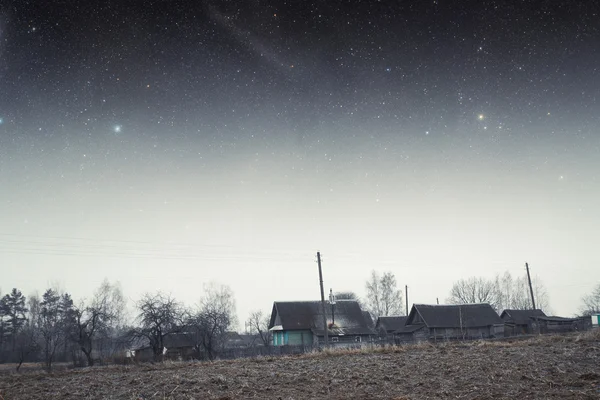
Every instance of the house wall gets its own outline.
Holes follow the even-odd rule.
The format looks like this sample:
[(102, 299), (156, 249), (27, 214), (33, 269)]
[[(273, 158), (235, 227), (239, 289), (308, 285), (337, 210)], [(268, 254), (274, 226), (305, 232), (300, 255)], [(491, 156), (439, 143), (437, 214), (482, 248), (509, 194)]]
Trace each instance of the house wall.
[[(367, 345), (371, 343), (371, 335), (343, 335), (341, 336), (330, 336), (328, 339), (330, 346), (335, 347), (361, 347)], [(319, 335), (318, 340), (318, 344), (324, 345), (324, 337)], [(361, 341), (357, 341), (357, 337), (359, 337)]]
[(300, 330), (298, 331), (286, 331), (287, 336), (286, 345), (313, 345), (313, 333), (309, 330)]
[[(466, 339), (489, 338), (495, 336), (502, 336), (503, 328), (499, 327), (487, 326), (486, 327), (464, 328), (432, 328), (420, 330), (423, 334), (427, 335), (429, 340), (445, 340)], [(415, 339), (423, 339), (416, 334)], [(496, 329), (498, 330), (498, 334), (496, 334)]]

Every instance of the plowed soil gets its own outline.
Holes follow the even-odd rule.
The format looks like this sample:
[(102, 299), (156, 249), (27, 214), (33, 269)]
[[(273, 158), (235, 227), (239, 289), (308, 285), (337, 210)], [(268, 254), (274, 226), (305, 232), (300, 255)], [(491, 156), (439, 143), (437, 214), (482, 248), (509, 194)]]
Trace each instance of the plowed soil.
[(335, 351), (292, 357), (248, 359), (244, 360), (189, 363), (172, 363), (91, 368), (52, 373), (32, 372), (0, 376), (0, 398), (5, 400), (22, 399), (315, 399), (600, 399), (600, 331), (581, 335), (549, 336), (511, 342), (479, 342), (432, 345), (426, 344), (368, 351)]

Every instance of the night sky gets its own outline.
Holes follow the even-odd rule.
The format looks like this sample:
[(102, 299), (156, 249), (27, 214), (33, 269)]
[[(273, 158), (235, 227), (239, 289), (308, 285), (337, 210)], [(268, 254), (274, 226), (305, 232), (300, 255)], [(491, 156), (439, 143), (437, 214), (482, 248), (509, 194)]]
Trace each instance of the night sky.
[(214, 280), (233, 287), (241, 322), (253, 308), (269, 311), (273, 300), (318, 299), (319, 291), (315, 252), (323, 252), (325, 287), (362, 293), (371, 269), (395, 272), (399, 284), (411, 287), (411, 302), (434, 303), (447, 297), (453, 280), (476, 276), (492, 277), (507, 270), (521, 277), (526, 260), (548, 290), (553, 312), (565, 315), (577, 313), (581, 297), (600, 281), (600, 256), (597, 251), (600, 211), (600, 3), (589, 1), (202, 1), (78, 1), (4, 0), (0, 6), (0, 283), (3, 293), (15, 286), (28, 293), (57, 283), (78, 298), (88, 297), (104, 278), (119, 281), (132, 302), (144, 291), (164, 290), (191, 305), (200, 298), (203, 284)]

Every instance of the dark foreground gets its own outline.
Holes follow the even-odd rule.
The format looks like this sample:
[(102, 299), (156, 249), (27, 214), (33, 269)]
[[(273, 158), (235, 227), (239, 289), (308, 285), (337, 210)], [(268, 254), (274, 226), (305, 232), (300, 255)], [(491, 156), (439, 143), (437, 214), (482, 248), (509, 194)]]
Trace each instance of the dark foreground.
[(203, 363), (172, 363), (124, 367), (108, 367), (61, 372), (50, 374), (40, 372), (0, 376), (0, 399), (205, 399), (345, 399), (349, 398), (378, 399), (600, 399), (600, 331), (581, 335), (542, 337), (516, 342), (484, 342), (432, 346), (420, 345), (369, 352), (335, 352), (331, 354), (315, 354), (289, 358), (271, 358)]

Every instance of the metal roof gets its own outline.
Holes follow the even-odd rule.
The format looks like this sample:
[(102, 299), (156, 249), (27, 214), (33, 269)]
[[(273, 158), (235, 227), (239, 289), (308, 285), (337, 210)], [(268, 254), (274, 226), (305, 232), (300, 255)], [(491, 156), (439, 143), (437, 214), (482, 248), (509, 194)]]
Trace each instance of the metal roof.
[(397, 331), (401, 329), (405, 326), (406, 320), (409, 318), (406, 316), (389, 316), (385, 317), (379, 317), (377, 321), (376, 328), (382, 328), (389, 332)]
[(414, 325), (415, 316), (418, 314), (426, 325), (430, 328), (461, 328), (482, 327), (496, 325), (502, 325), (503, 322), (493, 308), (489, 304), (483, 303), (478, 304), (446, 305), (434, 305), (414, 304), (407, 320), (406, 325)]
[(500, 316), (503, 320), (507, 322), (511, 322), (515, 324), (524, 325), (529, 322), (531, 317), (546, 317), (545, 313), (539, 309), (522, 310), (510, 309), (505, 309)]
[[(281, 325), (283, 330), (312, 330), (315, 334), (320, 335), (324, 334), (323, 323), (322, 305), (320, 301), (294, 301), (292, 302), (274, 302), (269, 328), (273, 328), (278, 316), (278, 321)], [(374, 333), (359, 304), (353, 300), (338, 300), (334, 308), (335, 325), (329, 327), (328, 331), (333, 335), (372, 335)], [(325, 307), (328, 324), (331, 324), (333, 318), (331, 305), (327, 302)]]

